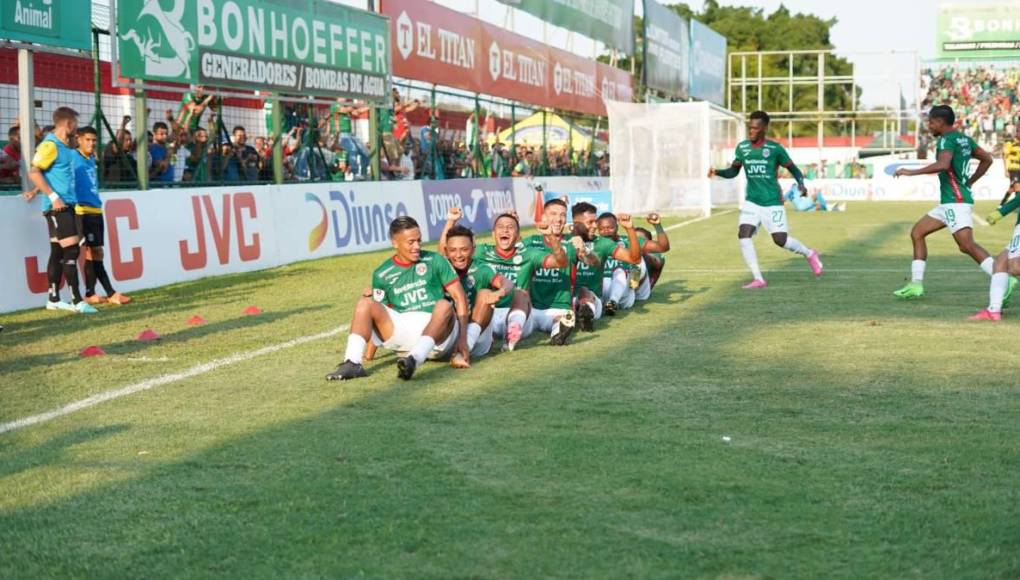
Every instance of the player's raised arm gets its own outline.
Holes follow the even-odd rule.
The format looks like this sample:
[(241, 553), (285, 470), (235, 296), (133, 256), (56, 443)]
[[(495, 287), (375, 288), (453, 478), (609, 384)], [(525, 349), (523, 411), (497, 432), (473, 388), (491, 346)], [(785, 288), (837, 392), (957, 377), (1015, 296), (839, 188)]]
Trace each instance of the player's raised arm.
[(559, 231), (554, 231), (555, 227), (544, 220), (536, 225), (539, 233), (543, 235), (545, 243), (551, 248), (551, 253), (543, 259), (542, 267), (553, 269), (566, 268), (569, 264), (569, 260), (566, 252), (561, 243)]
[(669, 239), (661, 223), (661, 216), (657, 213), (652, 213), (647, 216), (646, 221), (655, 228), (656, 236), (656, 240), (647, 240), (641, 249), (643, 252), (664, 253), (670, 251), (670, 244)]
[(912, 170), (900, 167), (894, 174), (894, 177), (907, 176), (913, 176), (929, 174), (937, 174), (944, 171), (950, 171), (953, 157), (953, 151), (946, 149), (939, 152), (935, 162), (924, 167)]
[(622, 261), (634, 265), (639, 264), (641, 260), (641, 248), (633, 222), (633, 217), (629, 214), (621, 213), (619, 216), (619, 223), (627, 232), (629, 251), (625, 254), (618, 256), (613, 256)]
[(1016, 195), (1012, 200), (1007, 203), (1000, 204), (1000, 206), (986, 217), (986, 221), (993, 225), (1003, 217), (1020, 208), (1020, 195)]
[(583, 263), (592, 268), (597, 268), (601, 266), (601, 260), (596, 253), (587, 251), (583, 237), (575, 234), (575, 235), (571, 237), (571, 243), (575, 249), (578, 262)]
[(992, 156), (985, 150), (980, 147), (976, 147), (973, 151), (971, 157), (979, 160), (979, 164), (977, 168), (968, 180), (966, 184), (969, 189), (985, 174), (992, 164), (993, 162)]
[(448, 233), (456, 224), (462, 216), (462, 210), (458, 207), (452, 207), (447, 211), (446, 222), (438, 243), (438, 252), (441, 254), (446, 255), (446, 242)]

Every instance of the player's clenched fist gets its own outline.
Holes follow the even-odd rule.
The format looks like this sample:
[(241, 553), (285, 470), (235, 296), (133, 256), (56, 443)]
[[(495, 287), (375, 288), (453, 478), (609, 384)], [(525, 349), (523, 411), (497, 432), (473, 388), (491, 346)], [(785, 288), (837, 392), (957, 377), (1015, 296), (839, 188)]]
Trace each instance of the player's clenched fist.
[(626, 229), (633, 229), (633, 220), (631, 214), (621, 213), (618, 217), (620, 225)]
[(646, 221), (651, 225), (655, 226), (661, 223), (661, 218), (659, 214), (654, 212), (647, 215)]
[(446, 217), (447, 221), (452, 222), (460, 221), (463, 215), (462, 208), (455, 206), (448, 209)]

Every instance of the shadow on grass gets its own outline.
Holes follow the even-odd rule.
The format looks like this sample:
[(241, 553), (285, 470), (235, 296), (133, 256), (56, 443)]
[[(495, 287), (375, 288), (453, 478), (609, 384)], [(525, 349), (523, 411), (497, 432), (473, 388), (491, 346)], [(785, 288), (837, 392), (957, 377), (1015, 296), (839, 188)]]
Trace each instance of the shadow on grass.
[(111, 436), (126, 431), (129, 426), (121, 424), (93, 427), (86, 427), (63, 433), (38, 445), (17, 452), (0, 463), (0, 480), (28, 469), (46, 466), (51, 468), (67, 458), (67, 449), (80, 444)]

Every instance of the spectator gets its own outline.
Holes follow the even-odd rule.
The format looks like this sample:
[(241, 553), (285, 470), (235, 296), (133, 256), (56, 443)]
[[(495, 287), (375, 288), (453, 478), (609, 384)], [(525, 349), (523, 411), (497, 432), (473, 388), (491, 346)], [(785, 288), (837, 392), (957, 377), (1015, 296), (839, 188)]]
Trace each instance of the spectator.
[(205, 110), (213, 100), (213, 95), (204, 95), (204, 90), (202, 86), (194, 86), (192, 91), (184, 94), (182, 97), (180, 108), (176, 116), (173, 120), (176, 124), (185, 128), (189, 134), (193, 132), (200, 126), (201, 118)]
[(167, 144), (168, 130), (166, 123), (160, 121), (153, 124), (152, 142), (149, 147), (149, 154), (151, 159), (150, 170), (150, 179), (154, 182), (172, 182), (174, 178), (174, 172), (172, 167), (174, 148), (173, 144)]
[(523, 155), (523, 157), (515, 166), (512, 172), (512, 176), (517, 177), (529, 177), (533, 175), (534, 157), (533, 153), (529, 150)]
[(183, 180), (197, 182), (201, 183), (210, 181), (211, 175), (211, 167), (210, 169), (211, 158), (209, 146), (208, 133), (205, 128), (200, 127), (193, 131), (191, 145), (186, 161), (185, 174)]
[(129, 186), (135, 185), (137, 181), (136, 170), (135, 146), (131, 132), (126, 129), (131, 120), (131, 116), (124, 116), (116, 135), (116, 139), (108, 144), (103, 151), (103, 184), (121, 184)]
[(257, 181), (259, 156), (255, 149), (247, 143), (247, 135), (244, 127), (239, 125), (233, 128), (232, 135), (232, 142), (226, 142), (221, 149), (223, 172), (224, 179), (228, 181)]
[(21, 148), (20, 143), (19, 126), (15, 125), (10, 128), (8, 132), (8, 144), (4, 147), (0, 156), (0, 182), (7, 183), (20, 183)]

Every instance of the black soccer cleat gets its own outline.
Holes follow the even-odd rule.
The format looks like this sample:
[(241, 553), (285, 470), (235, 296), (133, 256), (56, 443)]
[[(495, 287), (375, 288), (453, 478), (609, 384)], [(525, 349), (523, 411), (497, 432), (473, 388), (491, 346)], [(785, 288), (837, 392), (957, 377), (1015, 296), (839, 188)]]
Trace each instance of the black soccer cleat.
[(613, 316), (615, 315), (618, 309), (618, 305), (616, 301), (610, 300), (606, 302), (604, 307), (604, 311), (606, 315)]
[(556, 332), (550, 337), (550, 344), (556, 346), (562, 346), (566, 344), (575, 327), (575, 317), (573, 311), (569, 311), (558, 320)]
[(405, 380), (410, 380), (415, 372), (417, 363), (412, 356), (408, 355), (408, 356), (397, 358), (398, 378)]
[(577, 316), (578, 326), (581, 331), (588, 332), (593, 332), (595, 327), (595, 317), (593, 307), (589, 304), (581, 304), (577, 311)]
[(332, 372), (326, 375), (326, 380), (331, 381), (337, 381), (350, 380), (368, 376), (362, 364), (358, 364), (348, 360), (342, 363)]

